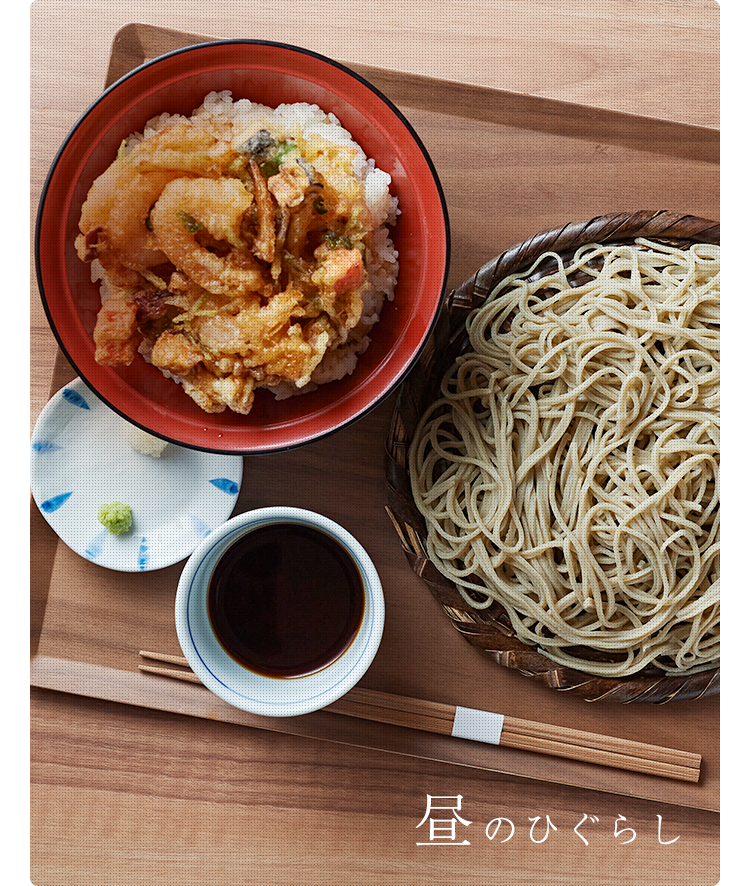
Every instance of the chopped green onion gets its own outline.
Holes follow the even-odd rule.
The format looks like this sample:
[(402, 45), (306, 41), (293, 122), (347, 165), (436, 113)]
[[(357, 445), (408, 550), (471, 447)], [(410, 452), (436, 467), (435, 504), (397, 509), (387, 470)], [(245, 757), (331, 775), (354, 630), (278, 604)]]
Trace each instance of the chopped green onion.
[(230, 176), (239, 179), (242, 183), (246, 185), (251, 181), (251, 177), (246, 165), (246, 158), (241, 155), (238, 155), (229, 162), (226, 167), (226, 173)]
[(343, 233), (328, 230), (323, 234), (324, 238), (331, 249), (339, 249), (337, 248), (349, 249), (354, 248), (350, 237)]
[(173, 318), (173, 324), (185, 323), (186, 322), (191, 322), (194, 317), (199, 314), (200, 308), (207, 296), (207, 293), (203, 292), (196, 300), (188, 311), (178, 315)]
[(144, 278), (159, 290), (163, 290), (167, 289), (167, 283), (155, 274), (147, 269), (142, 269), (140, 273)]
[(176, 213), (178, 217), (188, 232), (195, 233), (203, 229), (204, 225), (198, 221), (191, 215), (181, 210)]
[(295, 141), (285, 141), (280, 144), (273, 155), (263, 162), (260, 168), (261, 172), (264, 177), (268, 178), (278, 173), (282, 164), (284, 157), (291, 152), (297, 147)]

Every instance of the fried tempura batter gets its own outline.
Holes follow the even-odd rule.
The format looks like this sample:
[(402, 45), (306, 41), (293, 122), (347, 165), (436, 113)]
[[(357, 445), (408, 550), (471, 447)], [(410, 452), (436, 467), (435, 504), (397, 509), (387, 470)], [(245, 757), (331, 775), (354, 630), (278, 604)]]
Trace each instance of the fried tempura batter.
[(363, 315), (362, 291), (367, 282), (366, 259), (373, 227), (362, 184), (352, 173), (352, 151), (319, 138), (279, 138), (262, 128), (232, 147), (231, 125), (213, 119), (203, 125), (193, 119), (174, 123), (120, 151), (111, 166), (93, 183), (82, 211), (76, 248), (82, 261), (98, 261), (113, 295), (102, 304), (94, 332), (97, 361), (111, 366), (128, 365), (138, 353), (183, 385), (187, 394), (207, 413), (230, 409), (247, 415), (253, 405), (255, 387), (287, 383), (304, 388), (329, 348), (344, 343)]

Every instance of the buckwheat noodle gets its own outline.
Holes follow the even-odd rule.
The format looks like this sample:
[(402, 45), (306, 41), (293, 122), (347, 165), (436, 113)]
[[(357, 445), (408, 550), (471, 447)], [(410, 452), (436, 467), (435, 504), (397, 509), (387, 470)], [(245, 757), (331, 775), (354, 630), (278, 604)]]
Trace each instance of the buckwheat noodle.
[(428, 554), (473, 608), (503, 605), (518, 637), (554, 661), (598, 676), (628, 676), (651, 664), (667, 673), (695, 673), (717, 666), (720, 646), (719, 538), (719, 246), (700, 244), (683, 249), (639, 238), (633, 245), (590, 245), (580, 248), (569, 263), (553, 253), (544, 254), (527, 272), (506, 277), (467, 321), (469, 346), (443, 377), (440, 397), (422, 415), (408, 454), (413, 497), (426, 522)]

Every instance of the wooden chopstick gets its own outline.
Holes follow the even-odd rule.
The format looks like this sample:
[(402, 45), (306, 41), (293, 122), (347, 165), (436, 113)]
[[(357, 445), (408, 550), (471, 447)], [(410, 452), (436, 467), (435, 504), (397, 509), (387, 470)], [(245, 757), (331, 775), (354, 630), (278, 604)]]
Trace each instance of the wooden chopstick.
[[(344, 696), (324, 709), (338, 714), (445, 735), (472, 738), (522, 750), (694, 783), (700, 779), (701, 755), (620, 738), (511, 717), (425, 700), (391, 694), (356, 686)], [(142, 664), (138, 668), (145, 672), (195, 683), (202, 682), (191, 670), (165, 669)], [(184, 657), (140, 650), (140, 657), (190, 668)], [(469, 729), (457, 730), (457, 723), (461, 714)], [(487, 727), (493, 735), (490, 739), (481, 737)]]

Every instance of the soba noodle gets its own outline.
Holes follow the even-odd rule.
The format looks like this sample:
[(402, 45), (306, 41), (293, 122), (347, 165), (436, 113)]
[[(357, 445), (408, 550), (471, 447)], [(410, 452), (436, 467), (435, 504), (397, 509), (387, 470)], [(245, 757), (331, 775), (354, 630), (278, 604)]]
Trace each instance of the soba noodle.
[[(508, 276), (467, 320), (470, 348), (456, 360), (442, 381), (441, 396), (422, 416), (408, 454), (413, 497), (426, 522), (428, 553), (438, 569), (455, 583), (465, 600), (476, 609), (502, 604), (518, 637), (556, 662), (596, 675), (627, 676), (651, 664), (669, 673), (695, 673), (718, 665), (720, 640), (719, 555), (719, 246), (701, 244), (683, 249), (638, 239), (633, 246), (585, 246), (568, 263), (548, 252), (527, 273)], [(580, 647), (600, 653), (593, 662)]]

